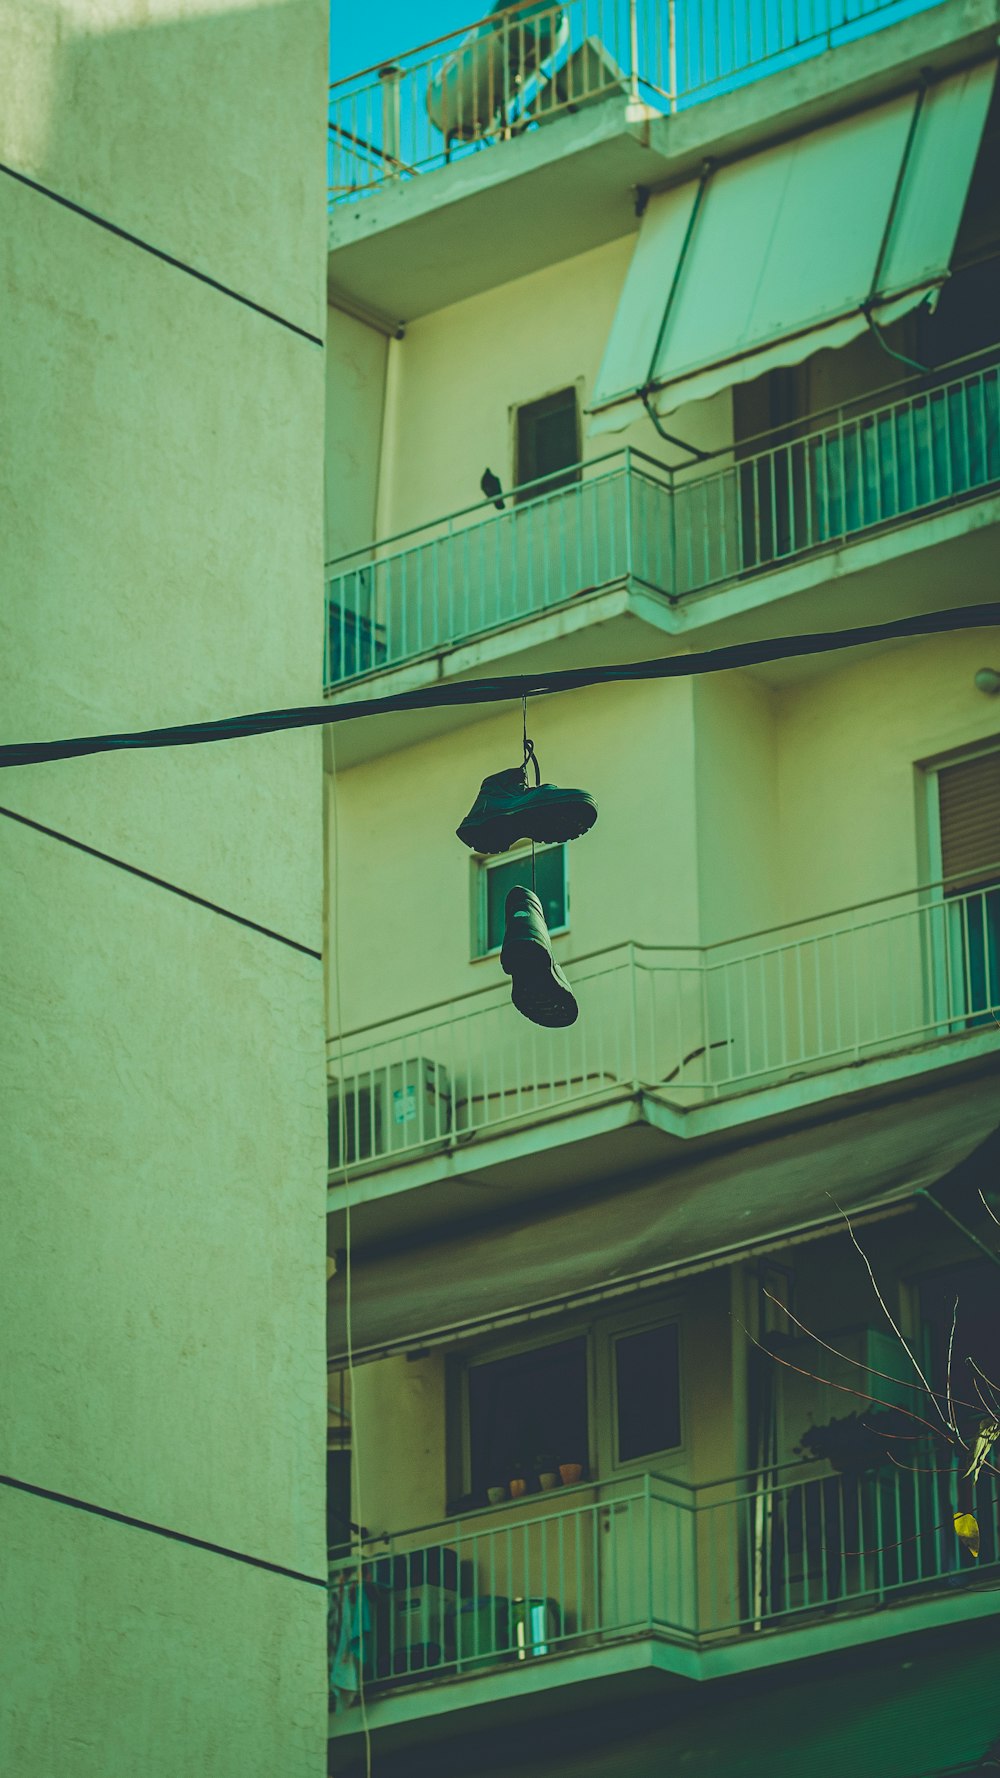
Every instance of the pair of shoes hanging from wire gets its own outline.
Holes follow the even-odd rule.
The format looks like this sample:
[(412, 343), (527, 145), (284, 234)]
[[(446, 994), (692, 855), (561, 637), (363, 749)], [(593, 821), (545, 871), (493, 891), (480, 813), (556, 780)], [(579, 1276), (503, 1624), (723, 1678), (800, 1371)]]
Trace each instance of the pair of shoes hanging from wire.
[[(521, 838), (532, 842), (532, 889), (517, 885), (508, 892), (505, 905), (505, 934), (500, 957), (502, 969), (511, 977), (511, 996), (514, 1007), (532, 1022), (549, 1028), (567, 1027), (577, 1020), (578, 1006), (567, 979), (555, 961), (541, 903), (535, 891), (535, 844), (567, 842), (585, 834), (597, 820), (597, 804), (588, 792), (541, 783), (540, 766), (526, 731), (526, 700), (522, 700), (524, 763), (486, 777), (470, 812), (457, 830), (458, 837), (472, 849), (485, 854), (504, 853)], [(528, 781), (529, 761), (534, 770), (534, 787)]]

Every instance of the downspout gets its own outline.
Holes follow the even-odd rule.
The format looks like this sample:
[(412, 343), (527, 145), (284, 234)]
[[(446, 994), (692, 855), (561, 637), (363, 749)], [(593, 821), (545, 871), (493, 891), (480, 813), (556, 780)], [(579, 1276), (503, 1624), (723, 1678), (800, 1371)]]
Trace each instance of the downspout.
[(374, 519), (374, 541), (392, 534), (398, 434), (398, 415), (402, 365), (403, 338), (400, 332), (387, 342)]

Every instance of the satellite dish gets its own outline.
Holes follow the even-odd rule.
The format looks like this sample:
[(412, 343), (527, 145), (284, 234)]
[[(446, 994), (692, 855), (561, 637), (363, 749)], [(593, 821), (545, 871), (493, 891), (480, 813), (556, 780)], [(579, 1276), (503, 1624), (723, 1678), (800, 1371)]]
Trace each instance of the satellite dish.
[(540, 0), (534, 4), (505, 6), (472, 30), (429, 80), (426, 103), (430, 121), (449, 141), (471, 141), (491, 132), (528, 79), (568, 41), (568, 22), (562, 8)]

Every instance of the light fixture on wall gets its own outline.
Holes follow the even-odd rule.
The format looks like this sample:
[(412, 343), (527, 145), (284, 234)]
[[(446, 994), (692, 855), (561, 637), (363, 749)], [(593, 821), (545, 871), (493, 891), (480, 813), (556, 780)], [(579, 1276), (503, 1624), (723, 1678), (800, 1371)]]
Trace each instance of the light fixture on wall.
[(1000, 671), (993, 668), (983, 667), (976, 672), (974, 679), (974, 684), (979, 691), (987, 695), (994, 695), (1000, 692)]

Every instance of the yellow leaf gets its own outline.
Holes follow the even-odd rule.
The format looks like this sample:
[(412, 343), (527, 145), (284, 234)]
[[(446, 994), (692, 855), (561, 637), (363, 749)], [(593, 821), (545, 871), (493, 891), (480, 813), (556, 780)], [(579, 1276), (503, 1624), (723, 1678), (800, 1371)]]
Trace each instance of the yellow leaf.
[(955, 1530), (959, 1540), (973, 1558), (978, 1558), (980, 1543), (978, 1522), (971, 1513), (955, 1513), (954, 1518)]

